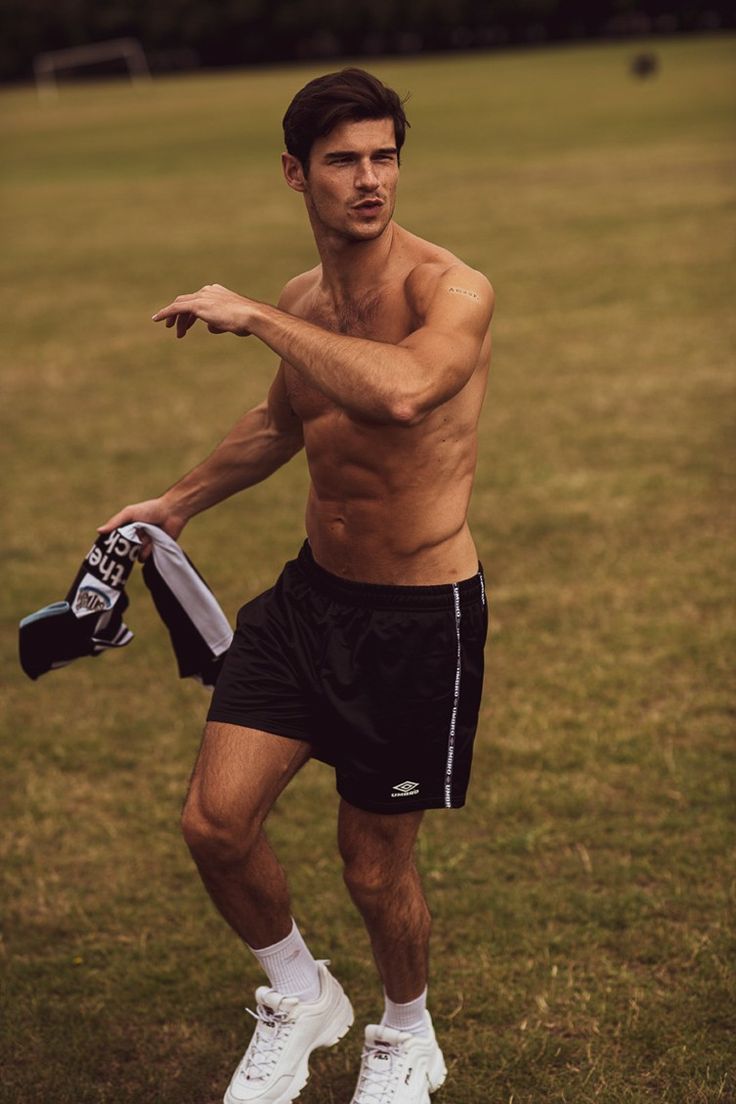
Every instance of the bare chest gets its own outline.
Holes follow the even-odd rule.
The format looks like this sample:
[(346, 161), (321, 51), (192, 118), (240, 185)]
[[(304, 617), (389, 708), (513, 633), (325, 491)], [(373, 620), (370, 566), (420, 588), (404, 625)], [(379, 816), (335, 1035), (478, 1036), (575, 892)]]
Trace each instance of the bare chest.
[[(314, 302), (299, 312), (302, 317), (329, 332), (359, 338), (393, 344), (398, 344), (418, 326), (419, 322), (406, 300), (402, 290), (393, 295), (386, 292), (367, 296), (359, 301), (344, 304), (338, 309), (334, 309), (323, 302)], [(304, 423), (340, 409), (318, 390), (306, 382), (301, 374), (287, 364), (285, 371), (285, 380), (291, 407)]]

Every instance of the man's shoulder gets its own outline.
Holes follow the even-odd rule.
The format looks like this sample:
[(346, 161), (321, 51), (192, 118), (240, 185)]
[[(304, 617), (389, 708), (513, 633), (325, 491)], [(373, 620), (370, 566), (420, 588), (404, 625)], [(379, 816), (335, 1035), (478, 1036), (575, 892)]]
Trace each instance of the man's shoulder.
[(321, 264), (316, 267), (301, 273), (289, 280), (282, 290), (278, 302), (278, 308), (288, 312), (293, 313), (300, 302), (318, 286), (321, 278)]
[(487, 279), (484, 275), (473, 268), (450, 250), (420, 237), (400, 227), (402, 250), (411, 263), (407, 279), (416, 284), (437, 282), (441, 277), (452, 270), (456, 270), (461, 274), (474, 274), (483, 279)]
[(493, 289), (486, 275), (468, 264), (448, 250), (428, 242), (422, 242), (423, 249), (417, 251), (416, 263), (412, 265), (405, 279), (405, 287), (407, 298), (419, 315), (424, 316), (436, 294), (443, 284), (449, 285), (451, 289), (458, 288), (465, 291), (475, 298), (493, 303)]

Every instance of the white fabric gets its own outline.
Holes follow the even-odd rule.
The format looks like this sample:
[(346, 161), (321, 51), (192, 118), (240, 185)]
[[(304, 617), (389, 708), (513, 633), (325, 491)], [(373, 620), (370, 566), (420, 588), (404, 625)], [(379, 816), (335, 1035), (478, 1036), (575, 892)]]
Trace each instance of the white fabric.
[(429, 1014), (425, 1011), (427, 1034), (419, 1035), (396, 1031), (386, 1026), (368, 1025), (365, 1032), (365, 1042), (358, 1082), (350, 1104), (431, 1104), (429, 1095), (442, 1085), (447, 1073), (442, 1053), (437, 1043)]
[(291, 928), (290, 934), (280, 941), (262, 949), (250, 948), (267, 975), (272, 989), (285, 996), (294, 996), (305, 1002), (318, 1000), (320, 993), (320, 982), (317, 964), (303, 938), (294, 920)]
[(353, 1021), (352, 1007), (340, 984), (330, 973), (325, 962), (319, 962), (320, 992), (318, 1001), (306, 1003), (262, 987), (257, 990), (256, 1028), (250, 1043), (232, 1078), (224, 1097), (224, 1104), (288, 1104), (298, 1096), (308, 1079), (310, 1054), (316, 1047), (333, 1045), (346, 1034)]
[(427, 1034), (428, 1026), (425, 1014), (427, 1002), (427, 987), (417, 998), (409, 1002), (403, 1003), (394, 1002), (385, 994), (385, 1009), (380, 1025), (411, 1034)]
[(142, 544), (139, 534), (142, 530), (152, 540), (152, 552), (155, 566), (171, 591), (183, 608), (214, 655), (218, 656), (227, 651), (232, 640), (233, 632), (222, 610), (210, 590), (193, 569), (177, 542), (157, 526), (141, 522), (136, 522), (120, 528), (121, 535), (134, 543)]

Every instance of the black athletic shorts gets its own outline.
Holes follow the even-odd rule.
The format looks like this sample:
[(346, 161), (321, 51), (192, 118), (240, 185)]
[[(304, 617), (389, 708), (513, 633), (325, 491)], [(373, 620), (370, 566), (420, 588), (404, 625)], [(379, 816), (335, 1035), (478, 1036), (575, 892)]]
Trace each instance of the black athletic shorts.
[(374, 812), (398, 813), (419, 809), (462, 806), (465, 800), (482, 689), (487, 610), (482, 568), (471, 578), (452, 584), (428, 586), (387, 586), (346, 581), (319, 567), (306, 542), (296, 560), (288, 562), (275, 586), (245, 605), (239, 612), (236, 631), (213, 695), (208, 720), (239, 725), (311, 743), (315, 757), (335, 767), (338, 793), (352, 805)]

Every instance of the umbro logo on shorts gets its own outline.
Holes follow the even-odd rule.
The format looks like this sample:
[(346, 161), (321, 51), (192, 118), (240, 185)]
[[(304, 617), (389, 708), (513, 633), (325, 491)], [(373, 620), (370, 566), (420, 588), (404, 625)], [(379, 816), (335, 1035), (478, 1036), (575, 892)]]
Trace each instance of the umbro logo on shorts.
[(419, 790), (419, 783), (409, 780), (394, 786), (391, 797), (406, 797), (418, 794)]

